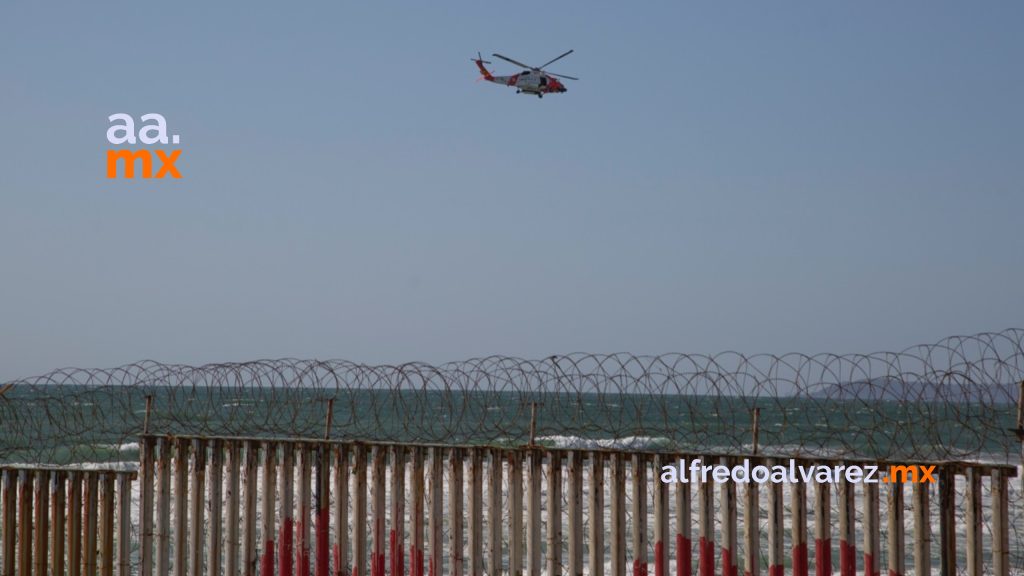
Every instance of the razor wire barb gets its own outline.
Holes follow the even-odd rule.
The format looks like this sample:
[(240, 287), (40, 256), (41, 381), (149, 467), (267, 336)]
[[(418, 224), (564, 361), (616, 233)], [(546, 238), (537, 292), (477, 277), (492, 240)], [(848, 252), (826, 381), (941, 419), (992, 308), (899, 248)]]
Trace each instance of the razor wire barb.
[(977, 459), (1017, 463), (1020, 459), (1020, 441), (1014, 430), (1020, 382), (1024, 379), (1024, 328), (956, 337), (895, 352), (841, 355), (829, 354), (744, 355), (732, 352), (709, 355), (572, 354), (535, 360), (496, 356), (442, 364), (366, 365), (352, 362), (286, 359), (188, 366), (146, 361), (110, 369), (69, 368), (0, 384), (0, 462), (59, 463), (132, 460), (146, 415), (146, 397), (154, 399), (148, 423), (151, 434), (323, 438), (330, 400), (334, 407), (326, 433), (331, 439), (510, 446), (526, 445), (530, 439), (531, 405), (536, 405), (536, 435), (539, 444), (569, 447), (607, 447), (700, 453), (748, 453), (752, 450), (751, 410), (760, 408), (759, 452), (784, 456), (850, 456), (927, 461)]

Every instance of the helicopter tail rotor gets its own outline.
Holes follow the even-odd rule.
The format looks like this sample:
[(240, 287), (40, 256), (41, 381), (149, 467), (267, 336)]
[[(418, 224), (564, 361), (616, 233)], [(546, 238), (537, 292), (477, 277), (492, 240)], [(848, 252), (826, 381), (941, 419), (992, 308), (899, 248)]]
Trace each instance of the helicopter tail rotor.
[(482, 79), (490, 81), (494, 79), (494, 77), (491, 73), (484, 65), (492, 62), (482, 60), (482, 56), (479, 51), (477, 59), (471, 59), (478, 67), (482, 75), (478, 80), (478, 81)]

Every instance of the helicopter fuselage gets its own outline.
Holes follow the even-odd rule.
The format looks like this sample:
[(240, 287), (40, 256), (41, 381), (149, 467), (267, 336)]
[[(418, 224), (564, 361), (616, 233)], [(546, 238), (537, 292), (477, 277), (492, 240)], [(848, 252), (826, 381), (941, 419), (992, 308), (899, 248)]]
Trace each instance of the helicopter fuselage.
[(564, 85), (557, 79), (543, 73), (527, 70), (515, 75), (507, 76), (494, 76), (488, 81), (509, 86), (516, 87), (518, 92), (528, 94), (539, 95), (551, 93), (563, 93), (567, 91)]

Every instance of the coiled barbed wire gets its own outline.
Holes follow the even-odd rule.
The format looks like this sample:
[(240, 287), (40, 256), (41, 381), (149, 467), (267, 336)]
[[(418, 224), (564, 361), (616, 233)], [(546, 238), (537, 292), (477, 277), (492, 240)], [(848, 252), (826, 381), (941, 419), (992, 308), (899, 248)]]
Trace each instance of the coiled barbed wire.
[(985, 460), (1019, 463), (1021, 442), (1013, 431), (1019, 384), (1024, 378), (1024, 328), (998, 332), (958, 336), (896, 352), (842, 355), (828, 354), (745, 355), (729, 352), (713, 355), (573, 354), (534, 360), (496, 356), (442, 364), (367, 365), (352, 362), (286, 359), (188, 366), (146, 361), (110, 369), (60, 369), (40, 376), (15, 380), (0, 388), (0, 462), (63, 463), (130, 459), (146, 417), (146, 397), (154, 398), (148, 431), (212, 436), (323, 437), (329, 399), (334, 401), (329, 438), (428, 443), (518, 445), (528, 443), (533, 409), (539, 442), (560, 445), (618, 445), (651, 450), (732, 453), (750, 452), (753, 408), (760, 408), (760, 444), (762, 452), (788, 456), (829, 455), (911, 460)]

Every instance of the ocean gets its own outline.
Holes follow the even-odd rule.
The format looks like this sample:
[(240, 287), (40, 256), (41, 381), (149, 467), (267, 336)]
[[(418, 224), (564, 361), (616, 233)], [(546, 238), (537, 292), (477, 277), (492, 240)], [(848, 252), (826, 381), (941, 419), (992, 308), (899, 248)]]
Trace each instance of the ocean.
[(975, 461), (1016, 464), (1020, 459), (1020, 442), (1011, 429), (1015, 426), (1015, 407), (1009, 403), (843, 399), (786, 396), (774, 398), (555, 391), (525, 392), (391, 389), (385, 390), (263, 387), (16, 385), (0, 398), (0, 463), (68, 464), (79, 462), (137, 461), (137, 440), (145, 425), (147, 397), (153, 397), (148, 426), (149, 433), (274, 438), (323, 438), (330, 398), (334, 400), (329, 437), (335, 440), (350, 440), (508, 446), (524, 445), (530, 441), (531, 403), (535, 403), (535, 435), (539, 442), (562, 447), (621, 447), (666, 452), (747, 454), (752, 450), (752, 411), (759, 408), (759, 452), (787, 456), (851, 457), (895, 461)]
[[(533, 392), (389, 389), (385, 390), (272, 387), (21, 385), (9, 389), (0, 400), (0, 463), (100, 468), (136, 469), (139, 462), (139, 437), (147, 418), (147, 397), (153, 398), (148, 420), (149, 433), (272, 438), (323, 438), (330, 399), (334, 402), (329, 433), (330, 439), (466, 445), (519, 446), (529, 442), (534, 408), (536, 443), (551, 447), (710, 454), (746, 454), (752, 451), (752, 411), (759, 408), (759, 453), (784, 456), (847, 457), (904, 463), (949, 460), (1020, 464), (1020, 443), (1012, 432), (1016, 410), (1010, 403), (888, 400), (883, 399), (796, 397), (760, 398), (695, 395), (600, 393), (548, 390)], [(1024, 526), (1024, 504), (1018, 479), (1010, 482), (1010, 526)], [(964, 478), (957, 478), (958, 537), (962, 543), (968, 529), (963, 517)], [(1011, 533), (1011, 558), (1016, 568), (1024, 563), (1021, 538), (1014, 527)], [(132, 531), (138, 535), (140, 484), (132, 485)], [(606, 467), (603, 517), (610, 522), (611, 471)], [(991, 524), (991, 494), (988, 488), (982, 493), (985, 526)], [(939, 534), (938, 496), (931, 498), (932, 534)], [(884, 550), (888, 512), (883, 504), (880, 514)], [(505, 467), (501, 501), (509, 502), (508, 471)], [(761, 523), (768, 516), (767, 499), (762, 489), (760, 504)], [(785, 517), (790, 518), (790, 486), (784, 487)], [(839, 502), (834, 491), (831, 502), (833, 520), (838, 517)], [(907, 497), (908, 544), (914, 536)], [(862, 542), (862, 511), (858, 509), (857, 542)], [(442, 487), (445, 507), (451, 502), (447, 480)], [(767, 533), (761, 528), (761, 551), (767, 550)], [(647, 511), (653, 510), (652, 490), (647, 489)], [(982, 536), (986, 549), (992, 548), (989, 530)], [(138, 541), (133, 546), (133, 564), (138, 565)], [(407, 486), (411, 485), (411, 467), (404, 468)], [(856, 486), (856, 501), (863, 499), (863, 486)], [(938, 548), (933, 546), (933, 566), (938, 566)], [(721, 491), (715, 490), (716, 510), (721, 504)], [(813, 526), (812, 506), (808, 506), (808, 524)], [(547, 488), (544, 484), (542, 509), (546, 509)], [(562, 499), (569, 489), (563, 474)], [(741, 537), (737, 558), (745, 556)], [(503, 511), (503, 524), (508, 524), (508, 510)], [(692, 521), (698, 522), (695, 500)], [(507, 532), (503, 560), (507, 563)], [(668, 514), (674, 526), (675, 509)]]

